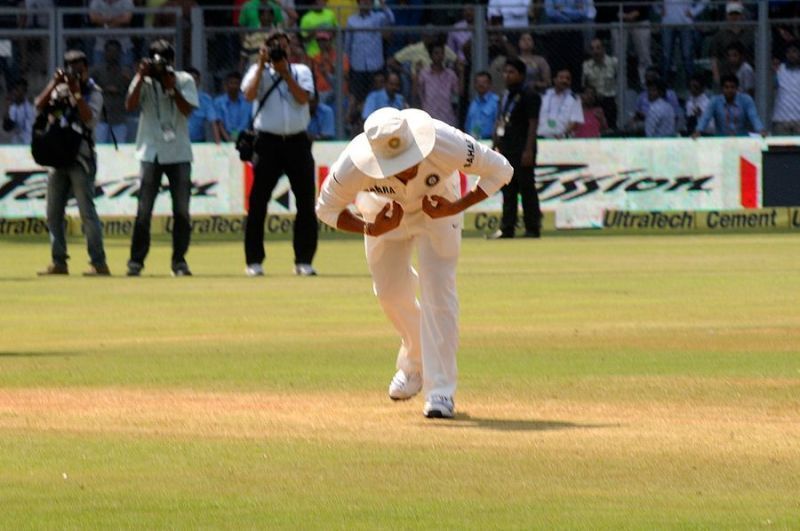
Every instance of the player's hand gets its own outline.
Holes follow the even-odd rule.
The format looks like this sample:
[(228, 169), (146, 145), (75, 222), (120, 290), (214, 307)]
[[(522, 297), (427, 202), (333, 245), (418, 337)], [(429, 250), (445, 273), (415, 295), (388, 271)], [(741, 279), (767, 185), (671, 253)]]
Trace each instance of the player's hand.
[(701, 136), (701, 132), (696, 130), (691, 134), (691, 138), (696, 140), (698, 138)]
[(368, 235), (375, 236), (379, 236), (397, 228), (402, 220), (404, 214), (404, 210), (398, 203), (393, 201), (392, 203), (387, 203), (377, 215), (375, 220), (371, 225)]
[(422, 202), (422, 210), (430, 217), (434, 219), (444, 217), (451, 216), (460, 213), (460, 209), (452, 202), (443, 197), (437, 195), (433, 195), (429, 197), (424, 195)]

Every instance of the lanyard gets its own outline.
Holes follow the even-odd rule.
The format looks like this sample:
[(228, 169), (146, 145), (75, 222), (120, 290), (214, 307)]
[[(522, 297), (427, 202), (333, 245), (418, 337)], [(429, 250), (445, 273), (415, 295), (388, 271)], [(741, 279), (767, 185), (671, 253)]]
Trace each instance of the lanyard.
[(514, 110), (517, 104), (521, 98), (521, 92), (517, 92), (512, 100), (509, 102), (510, 90), (504, 94), (503, 109), (503, 120), (505, 124), (509, 123), (511, 114)]
[[(159, 91), (157, 90), (155, 80), (152, 85), (154, 96), (156, 111), (157, 119), (160, 125), (164, 128), (164, 124), (161, 119), (160, 104)], [(172, 102), (172, 100), (169, 101)]]
[[(553, 106), (553, 101), (557, 96), (554, 90), (551, 98), (547, 98), (547, 106), (545, 110), (544, 115), (548, 118), (553, 118), (552, 112)], [(562, 101), (555, 115), (556, 118), (560, 117), (570, 97), (569, 93), (565, 91)]]

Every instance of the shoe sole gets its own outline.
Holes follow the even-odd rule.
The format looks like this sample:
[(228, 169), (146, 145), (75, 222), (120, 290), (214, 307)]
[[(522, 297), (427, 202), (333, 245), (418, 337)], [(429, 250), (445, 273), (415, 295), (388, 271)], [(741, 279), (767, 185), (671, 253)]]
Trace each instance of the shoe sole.
[(417, 395), (415, 394), (410, 396), (404, 397), (398, 397), (390, 395), (389, 396), (390, 399), (397, 402), (401, 401), (405, 401), (409, 400), (415, 396)]
[(432, 410), (426, 413), (425, 412), (425, 417), (428, 418), (435, 418), (439, 419), (446, 418), (453, 418), (453, 414), (446, 415), (445, 413), (439, 410)]

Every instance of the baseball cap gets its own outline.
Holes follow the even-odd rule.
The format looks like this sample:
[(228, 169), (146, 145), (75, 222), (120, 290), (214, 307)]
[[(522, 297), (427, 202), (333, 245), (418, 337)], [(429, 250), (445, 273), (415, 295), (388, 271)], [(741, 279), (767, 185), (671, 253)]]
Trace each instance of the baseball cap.
[(367, 176), (377, 179), (388, 178), (414, 166), (426, 158), (432, 152), (436, 138), (436, 132), (434, 122), (430, 115), (424, 111), (417, 109), (400, 110), (390, 107), (385, 107), (377, 110), (368, 116), (364, 124), (364, 132), (352, 140), (350, 157), (356, 167)]
[(726, 5), (726, 14), (735, 13), (740, 13), (740, 14), (744, 13), (744, 5), (740, 2), (728, 2)]

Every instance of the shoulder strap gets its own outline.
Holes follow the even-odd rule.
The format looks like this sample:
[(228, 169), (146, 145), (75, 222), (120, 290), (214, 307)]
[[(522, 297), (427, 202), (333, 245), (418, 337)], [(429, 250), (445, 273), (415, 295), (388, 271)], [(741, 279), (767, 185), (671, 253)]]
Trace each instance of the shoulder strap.
[(270, 95), (277, 87), (283, 80), (282, 76), (276, 81), (273, 84), (270, 88), (260, 100), (258, 106), (256, 110), (252, 115), (250, 119), (249, 124), (247, 129), (252, 129), (254, 124), (255, 119), (258, 114), (261, 110), (267, 99)]
[(119, 150), (117, 140), (115, 134), (111, 125), (108, 121), (107, 111), (104, 103), (102, 110), (103, 118), (108, 127), (116, 152)]

